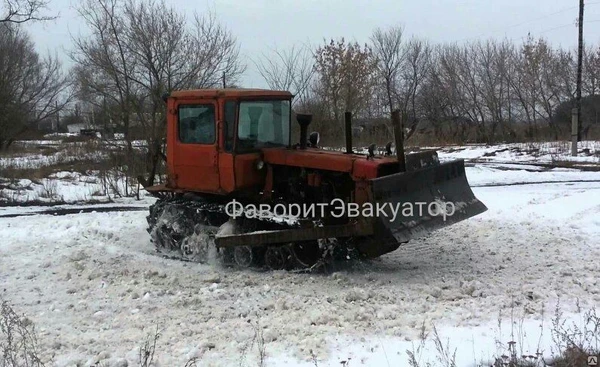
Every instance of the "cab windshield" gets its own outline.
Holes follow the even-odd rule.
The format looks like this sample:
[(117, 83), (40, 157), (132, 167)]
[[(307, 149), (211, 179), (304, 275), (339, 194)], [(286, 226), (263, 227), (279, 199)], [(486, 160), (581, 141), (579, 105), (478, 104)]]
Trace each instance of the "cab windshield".
[(290, 100), (268, 100), (264, 101), (241, 101), (239, 107), (238, 137), (237, 152), (254, 151), (261, 148), (270, 147), (285, 147), (289, 146), (290, 140)]

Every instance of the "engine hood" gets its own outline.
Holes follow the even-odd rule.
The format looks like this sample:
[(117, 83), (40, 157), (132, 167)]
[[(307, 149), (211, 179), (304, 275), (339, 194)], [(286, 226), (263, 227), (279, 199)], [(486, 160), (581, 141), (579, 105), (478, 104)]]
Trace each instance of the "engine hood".
[(336, 151), (327, 151), (315, 148), (299, 149), (287, 149), (269, 148), (263, 150), (263, 158), (265, 162), (275, 165), (290, 166), (339, 172), (348, 172), (356, 180), (360, 180), (376, 178), (382, 167), (388, 167), (392, 166), (397, 167), (397, 161), (395, 157), (388, 157), (378, 156), (367, 159), (367, 155), (355, 154), (348, 154)]

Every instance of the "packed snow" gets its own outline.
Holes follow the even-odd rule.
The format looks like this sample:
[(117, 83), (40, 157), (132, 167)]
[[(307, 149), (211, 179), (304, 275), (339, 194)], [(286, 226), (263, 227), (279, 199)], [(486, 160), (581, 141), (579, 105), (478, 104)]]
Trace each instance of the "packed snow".
[[(364, 365), (407, 365), (407, 351), (418, 348), (422, 324), (429, 333), (435, 324), (444, 343), (449, 342), (450, 354), (456, 350), (457, 366), (471, 366), (506, 352), (496, 345), (517, 339), (524, 353), (535, 354), (538, 349), (549, 355), (552, 342), (549, 326), (557, 303), (569, 319), (577, 320), (579, 307), (586, 310), (600, 302), (600, 172), (541, 168), (531, 159), (531, 165), (477, 164), (467, 166), (467, 177), (476, 196), (489, 207), (486, 213), (433, 233), (429, 238), (412, 241), (394, 252), (376, 260), (350, 264), (325, 274), (230, 270), (216, 264), (196, 264), (167, 259), (156, 255), (146, 230), (146, 210), (122, 212), (93, 212), (61, 216), (39, 215), (9, 218), (1, 214), (31, 214), (34, 208), (0, 208), (0, 284), (3, 296), (37, 325), (44, 355), (54, 355), (55, 366), (92, 366), (99, 362), (106, 366), (137, 365), (139, 348), (158, 326), (160, 333), (156, 353), (157, 366), (183, 366), (189, 358), (197, 357), (202, 366), (256, 365), (264, 351), (264, 366), (315, 366)], [(429, 341), (420, 353), (422, 361), (436, 361), (435, 347)], [(152, 199), (124, 201), (121, 205), (147, 207)], [(57, 180), (67, 178), (65, 173), (56, 175)]]

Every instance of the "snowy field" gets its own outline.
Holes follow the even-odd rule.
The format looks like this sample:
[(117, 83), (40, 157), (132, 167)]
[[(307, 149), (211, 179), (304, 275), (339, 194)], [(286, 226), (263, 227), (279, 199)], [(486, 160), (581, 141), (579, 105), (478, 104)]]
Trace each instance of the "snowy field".
[[(258, 366), (262, 354), (265, 366), (407, 366), (408, 351), (419, 347), (422, 324), (429, 333), (435, 325), (444, 344), (448, 342), (450, 355), (456, 350), (457, 366), (474, 366), (507, 352), (508, 342), (514, 340), (523, 353), (552, 355), (551, 323), (557, 303), (568, 321), (580, 321), (582, 311), (600, 303), (600, 171), (548, 167), (539, 163), (552, 163), (533, 154), (515, 159), (505, 147), (493, 148), (465, 148), (443, 150), (441, 159), (468, 158), (467, 176), (477, 197), (489, 207), (488, 212), (437, 232), (427, 239), (414, 241), (375, 261), (357, 263), (329, 274), (301, 274), (286, 272), (232, 271), (219, 266), (184, 263), (155, 256), (146, 228), (146, 208), (153, 200), (120, 199), (116, 205), (136, 207), (140, 210), (120, 212), (89, 212), (60, 216), (46, 215), (13, 216), (17, 214), (32, 214), (43, 207), (0, 207), (0, 285), (3, 296), (37, 325), (44, 355), (54, 355), (55, 366), (116, 366), (137, 365), (139, 347), (158, 327), (161, 333), (156, 348), (156, 366), (184, 366), (188, 359), (197, 357), (201, 366)], [(429, 340), (417, 355), (422, 361), (438, 362), (434, 344)], [(583, 162), (591, 168), (598, 166), (598, 144)], [(58, 185), (58, 194), (68, 198), (72, 188), (85, 185)], [(83, 179), (62, 175), (51, 179), (62, 181)]]

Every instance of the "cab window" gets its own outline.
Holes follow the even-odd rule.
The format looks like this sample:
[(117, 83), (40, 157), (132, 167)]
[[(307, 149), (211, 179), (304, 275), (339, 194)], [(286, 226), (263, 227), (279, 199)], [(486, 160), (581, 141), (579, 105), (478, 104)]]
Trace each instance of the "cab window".
[(180, 105), (178, 111), (178, 121), (179, 139), (182, 143), (201, 144), (214, 144), (216, 140), (215, 107), (211, 104), (203, 104), (201, 105)]
[(247, 152), (266, 147), (285, 147), (289, 146), (290, 110), (290, 102), (287, 100), (268, 100), (264, 101), (244, 101), (239, 104), (238, 129), (238, 141), (237, 152)]

